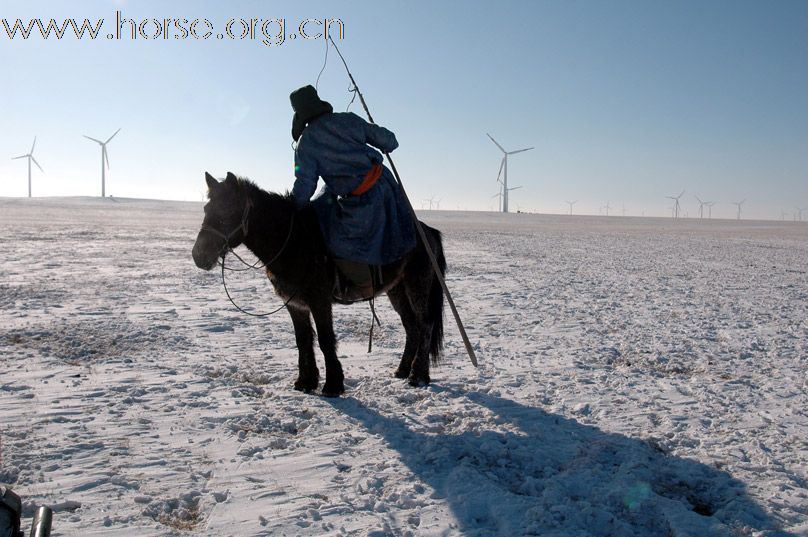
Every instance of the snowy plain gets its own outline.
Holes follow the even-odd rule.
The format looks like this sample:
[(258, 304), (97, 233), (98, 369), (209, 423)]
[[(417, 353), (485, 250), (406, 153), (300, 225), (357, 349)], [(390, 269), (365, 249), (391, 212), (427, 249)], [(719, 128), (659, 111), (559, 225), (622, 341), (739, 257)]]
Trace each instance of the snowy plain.
[[(217, 271), (206, 273), (194, 267), (190, 252), (202, 218), (202, 203), (71, 198), (67, 199), (0, 199), (0, 484), (9, 484), (26, 500), (26, 518), (43, 502), (55, 509), (54, 535), (166, 536), (171, 535), (408, 535), (677, 536), (807, 536), (808, 532), (808, 223), (529, 215), (425, 211), (420, 218), (444, 232), (449, 284), (481, 363), (472, 368), (447, 309), (445, 360), (432, 371), (432, 386), (417, 390), (392, 377), (405, 337), (386, 298), (377, 303), (383, 327), (375, 332), (373, 354), (367, 355), (368, 307), (335, 307), (335, 324), (348, 392), (336, 400), (292, 390), (297, 360), (291, 323), (284, 312), (267, 319), (251, 319), (235, 311), (225, 297)], [(280, 304), (262, 273), (233, 276), (236, 299), (245, 307), (263, 311)]]

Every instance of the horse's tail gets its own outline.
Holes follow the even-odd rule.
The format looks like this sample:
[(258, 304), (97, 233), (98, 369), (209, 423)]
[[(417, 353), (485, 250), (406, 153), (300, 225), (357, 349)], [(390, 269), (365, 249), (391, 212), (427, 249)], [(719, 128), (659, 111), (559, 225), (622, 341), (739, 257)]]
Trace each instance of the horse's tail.
[[(444, 297), (443, 288), (437, 277), (433, 277), (429, 295), (428, 318), (432, 326), (432, 332), (430, 340), (430, 350), (431, 360), (433, 364), (438, 364), (442, 356), (444, 332), (443, 322), (444, 320)], [(441, 277), (445, 276), (446, 266), (446, 262), (443, 249), (441, 233), (436, 229), (424, 226), (429, 234), (431, 241), (431, 245), (440, 269)]]

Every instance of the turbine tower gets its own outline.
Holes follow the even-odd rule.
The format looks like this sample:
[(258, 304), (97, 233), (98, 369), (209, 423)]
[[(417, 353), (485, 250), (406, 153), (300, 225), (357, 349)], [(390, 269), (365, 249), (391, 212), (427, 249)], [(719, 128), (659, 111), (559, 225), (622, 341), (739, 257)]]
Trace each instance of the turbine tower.
[(685, 191), (684, 190), (677, 196), (666, 196), (667, 199), (670, 199), (674, 201), (673, 212), (673, 217), (675, 218), (679, 218), (679, 214), (680, 208), (679, 199), (684, 195)]
[(121, 130), (120, 128), (104, 142), (86, 135), (82, 135), (86, 138), (97, 143), (101, 146), (101, 186), (102, 198), (105, 198), (105, 172), (109, 167), (109, 161), (106, 146), (117, 134)]
[(737, 202), (733, 202), (731, 203), (737, 206), (737, 215), (736, 219), (740, 220), (741, 210), (741, 205), (747, 200), (745, 199), (741, 200), (743, 201)]
[(17, 157), (13, 157), (12, 160), (26, 158), (28, 159), (28, 197), (31, 198), (32, 196), (31, 163), (32, 161), (44, 174), (44, 171), (33, 155), (34, 150), (36, 142), (36, 135), (35, 137), (31, 149), (28, 154), (22, 155)]
[[(502, 212), (508, 213), (508, 192), (522, 187), (521, 186), (508, 188), (507, 179), (507, 166), (508, 156), (533, 149), (535, 147), (531, 147), (514, 151), (506, 151), (490, 134), (486, 133), (491, 140), (503, 153), (500, 169), (496, 181), (501, 182), (503, 195), (502, 200)], [(501, 174), (503, 177), (503, 181), (499, 180)], [(504, 176), (503, 173), (503, 168), (504, 170)]]
[(579, 201), (577, 200), (573, 201), (566, 201), (566, 202), (569, 206), (569, 215), (571, 215), (573, 214), (572, 209), (573, 211), (573, 205), (577, 203)]

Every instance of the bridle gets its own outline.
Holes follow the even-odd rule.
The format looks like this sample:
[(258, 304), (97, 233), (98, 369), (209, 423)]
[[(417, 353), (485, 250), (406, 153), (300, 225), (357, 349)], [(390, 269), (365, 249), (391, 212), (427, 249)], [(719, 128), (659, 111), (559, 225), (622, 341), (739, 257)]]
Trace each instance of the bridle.
[[(222, 269), (222, 282), (226, 295), (235, 308), (247, 315), (257, 317), (262, 317), (274, 314), (285, 308), (297, 294), (294, 293), (278, 308), (270, 312), (258, 314), (247, 311), (237, 305), (231, 296), (226, 284), (225, 270), (238, 272), (255, 269), (267, 268), (280, 258), (289, 243), (294, 227), (294, 212), (290, 220), (289, 231), (281, 248), (269, 262), (262, 263), (260, 259), (253, 264), (249, 264), (236, 253), (230, 245), (230, 240), (237, 232), (242, 231), (242, 242), (248, 235), (248, 221), (249, 213), (253, 205), (251, 201), (247, 199), (240, 224), (234, 229), (226, 234), (212, 226), (203, 223), (200, 231), (207, 231), (225, 240), (217, 255), (217, 259)], [(225, 266), (225, 258), (228, 253), (232, 253), (246, 268), (236, 269)]]
[(243, 234), (242, 241), (248, 236), (248, 219), (250, 210), (252, 207), (252, 202), (248, 199), (245, 204), (245, 206), (240, 224), (227, 235), (214, 227), (202, 222), (201, 231), (207, 231), (225, 240), (224, 243), (218, 252), (217, 257), (224, 258), (225, 254), (233, 251), (230, 245), (230, 240), (237, 232), (242, 231)]

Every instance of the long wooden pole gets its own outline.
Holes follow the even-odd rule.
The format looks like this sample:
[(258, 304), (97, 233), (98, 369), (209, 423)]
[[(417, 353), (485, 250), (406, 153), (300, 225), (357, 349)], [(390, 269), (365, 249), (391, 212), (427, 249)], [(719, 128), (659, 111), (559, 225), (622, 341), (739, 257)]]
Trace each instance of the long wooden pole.
[[(438, 262), (412, 205), (407, 195), (399, 174), (389, 152), (384, 152), (403, 195), (414, 221), (419, 236), (424, 246), (432, 265), (435, 274), (443, 290), (459, 330), (468, 355), (473, 365), (478, 366), (477, 359), (458, 312), (440, 269)], [(350, 71), (344, 58), (331, 37), (329, 35), (329, 39), (340, 57), (352, 84), (354, 90), (359, 97), (361, 103), (371, 123), (375, 123), (370, 112), (363, 96)]]

